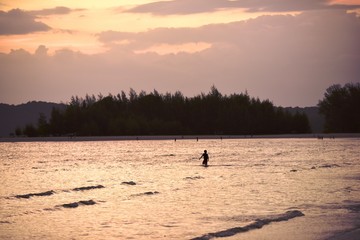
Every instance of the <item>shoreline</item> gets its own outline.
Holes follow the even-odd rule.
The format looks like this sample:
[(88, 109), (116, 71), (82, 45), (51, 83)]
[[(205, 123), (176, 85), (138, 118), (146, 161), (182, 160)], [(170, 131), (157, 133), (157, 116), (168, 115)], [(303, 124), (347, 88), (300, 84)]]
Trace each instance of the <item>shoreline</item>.
[(138, 136), (70, 136), (48, 137), (0, 137), (0, 142), (62, 142), (66, 141), (70, 142), (93, 141), (127, 141), (134, 140), (132, 141), (151, 140), (171, 140), (175, 141), (180, 140), (213, 140), (217, 139), (221, 140), (230, 139), (276, 139), (287, 138), (302, 139), (306, 138), (311, 139), (321, 139), (352, 138), (360, 138), (360, 133), (339, 133), (329, 134), (331, 133), (321, 134), (312, 133), (310, 134), (292, 134), (258, 135), (160, 135)]

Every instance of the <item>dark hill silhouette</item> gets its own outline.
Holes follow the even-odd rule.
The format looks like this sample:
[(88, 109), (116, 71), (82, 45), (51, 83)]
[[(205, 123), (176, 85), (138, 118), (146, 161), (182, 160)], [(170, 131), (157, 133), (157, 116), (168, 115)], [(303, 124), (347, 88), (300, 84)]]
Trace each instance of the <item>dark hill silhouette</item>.
[(48, 120), (50, 117), (51, 111), (53, 107), (65, 109), (66, 104), (62, 104), (43, 102), (39, 102), (33, 101), (25, 104), (15, 105), (4, 104), (0, 103), (0, 137), (7, 137), (14, 134), (16, 128), (23, 128), (27, 124), (31, 124), (36, 125), (38, 121), (40, 113), (43, 113)]

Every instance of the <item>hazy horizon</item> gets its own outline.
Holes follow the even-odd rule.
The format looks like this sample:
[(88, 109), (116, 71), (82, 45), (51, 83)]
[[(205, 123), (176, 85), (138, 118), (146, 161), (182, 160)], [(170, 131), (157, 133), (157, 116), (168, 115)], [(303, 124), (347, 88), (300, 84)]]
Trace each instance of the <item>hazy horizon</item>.
[(301, 1), (273, 0), (264, 2), (258, 1), (202, 0), (192, 1), (186, 0), (156, 1), (152, 0), (108, 1), (95, 2), (60, 0), (55, 2), (42, 0), (34, 2), (3, 0), (0, 7), (0, 103), (17, 105), (31, 101), (66, 103), (73, 96), (117, 94), (122, 91), (128, 92), (131, 87), (137, 92), (144, 91), (151, 92), (155, 89), (161, 93), (181, 91), (187, 98), (209, 91), (214, 84), (223, 95), (248, 92), (249, 96), (273, 102), (275, 106), (294, 107), (315, 107), (323, 97), (327, 88), (334, 84), (343, 84), (360, 81), (360, 0), (323, 0)]

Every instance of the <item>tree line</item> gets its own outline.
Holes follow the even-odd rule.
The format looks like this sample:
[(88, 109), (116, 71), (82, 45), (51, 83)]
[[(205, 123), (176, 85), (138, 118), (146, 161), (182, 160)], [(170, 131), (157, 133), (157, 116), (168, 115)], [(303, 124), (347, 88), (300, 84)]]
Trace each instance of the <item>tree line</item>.
[(325, 119), (325, 132), (336, 133), (360, 133), (360, 83), (348, 83), (343, 86), (336, 84), (329, 87), (326, 91), (322, 100), (318, 104), (320, 113), (324, 115)]
[(219, 134), (249, 135), (266, 134), (305, 133), (310, 132), (309, 122), (305, 114), (296, 113), (292, 114), (280, 107), (276, 107), (268, 100), (261, 101), (260, 99), (251, 97), (246, 93), (222, 95), (214, 85), (207, 94), (202, 93), (193, 97), (186, 97), (180, 92), (161, 94), (155, 90), (149, 93), (142, 91), (138, 93), (131, 88), (128, 94), (123, 91), (116, 95), (102, 96), (86, 95), (84, 99), (74, 96), (63, 111), (53, 107), (50, 119), (46, 119), (44, 115), (40, 115), (37, 126), (29, 125), (22, 129), (16, 129), (16, 135), (39, 136), (62, 136), (66, 135), (89, 136), (149, 135), (187, 135), (202, 134), (206, 135)]

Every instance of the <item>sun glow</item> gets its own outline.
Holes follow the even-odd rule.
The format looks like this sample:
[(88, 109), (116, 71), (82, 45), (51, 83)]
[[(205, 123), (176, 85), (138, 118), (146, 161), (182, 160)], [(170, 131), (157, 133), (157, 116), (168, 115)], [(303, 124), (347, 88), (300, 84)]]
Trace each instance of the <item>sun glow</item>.
[(66, 48), (75, 51), (79, 51), (83, 53), (89, 54), (93, 54), (105, 51), (105, 49), (93, 36), (86, 33), (78, 33), (75, 37), (70, 34), (59, 32), (53, 31), (52, 34), (44, 33), (29, 34), (20, 37), (16, 35), (14, 36), (0, 36), (0, 52), (7, 53), (12, 50), (19, 49), (23, 49), (30, 52), (34, 52), (40, 45), (45, 45), (49, 50), (48, 54), (52, 54), (58, 50)]
[[(70, 49), (90, 54), (102, 52), (106, 50), (98, 40), (98, 34), (105, 31), (131, 32), (129, 33), (145, 32), (151, 29), (162, 28), (198, 27), (211, 24), (235, 22), (257, 17), (264, 14), (271, 15), (280, 13), (262, 13), (246, 12), (241, 9), (223, 9), (220, 11), (183, 15), (157, 15), (126, 12), (128, 10), (139, 5), (154, 2), (154, 0), (129, 0), (120, 2), (115, 0), (105, 1), (80, 1), (58, 0), (51, 1), (41, 0), (36, 1), (18, 0), (4, 0), (0, 5), (0, 9), (5, 12), (14, 9), (20, 9), (25, 12), (30, 13), (34, 11), (38, 12), (45, 9), (52, 9), (62, 6), (68, 8), (69, 12), (65, 14), (36, 14), (34, 21), (43, 23), (50, 28), (50, 30), (41, 32), (33, 32), (29, 34), (9, 35), (0, 35), (0, 52), (6, 53), (13, 49), (24, 49), (28, 51), (34, 51), (40, 45), (48, 46), (50, 54), (62, 48)], [(204, 43), (186, 43), (179, 45), (173, 45), (165, 44), (153, 46), (149, 48), (135, 51), (136, 53), (155, 52), (159, 54), (165, 54), (183, 52), (187, 52), (191, 53), (201, 51), (210, 47), (210, 44)], [(360, 0), (335, 0), (331, 4), (360, 4)], [(352, 11), (359, 14), (359, 10)]]
[[(153, 2), (148, 0), (117, 1), (71, 1), (65, 0), (49, 1), (41, 0), (37, 1), (15, 0), (17, 1), (5, 0), (0, 6), (1, 11), (9, 11), (17, 8), (28, 13), (31, 11), (37, 11), (45, 9), (52, 9), (61, 6), (71, 9), (69, 13), (65, 14), (39, 15), (34, 16), (36, 22), (40, 22), (47, 25), (50, 29), (49, 31), (38, 32), (34, 32), (24, 35), (4, 35), (0, 36), (0, 52), (8, 52), (12, 49), (24, 49), (28, 51), (34, 51), (40, 45), (46, 45), (51, 53), (61, 48), (67, 48), (72, 49), (86, 53), (97, 53), (105, 50), (97, 39), (97, 35), (103, 31), (136, 32), (144, 32), (149, 30), (158, 28), (197, 27), (210, 24), (224, 23), (243, 20), (260, 15), (255, 13), (246, 13), (241, 10), (230, 10), (207, 13), (184, 15), (156, 16), (149, 14), (130, 13), (125, 11), (137, 5)], [(151, 47), (140, 51), (145, 52), (152, 51), (162, 54), (178, 52), (193, 52), (200, 51), (209, 47), (203, 43), (189, 43), (179, 46), (163, 45)]]

